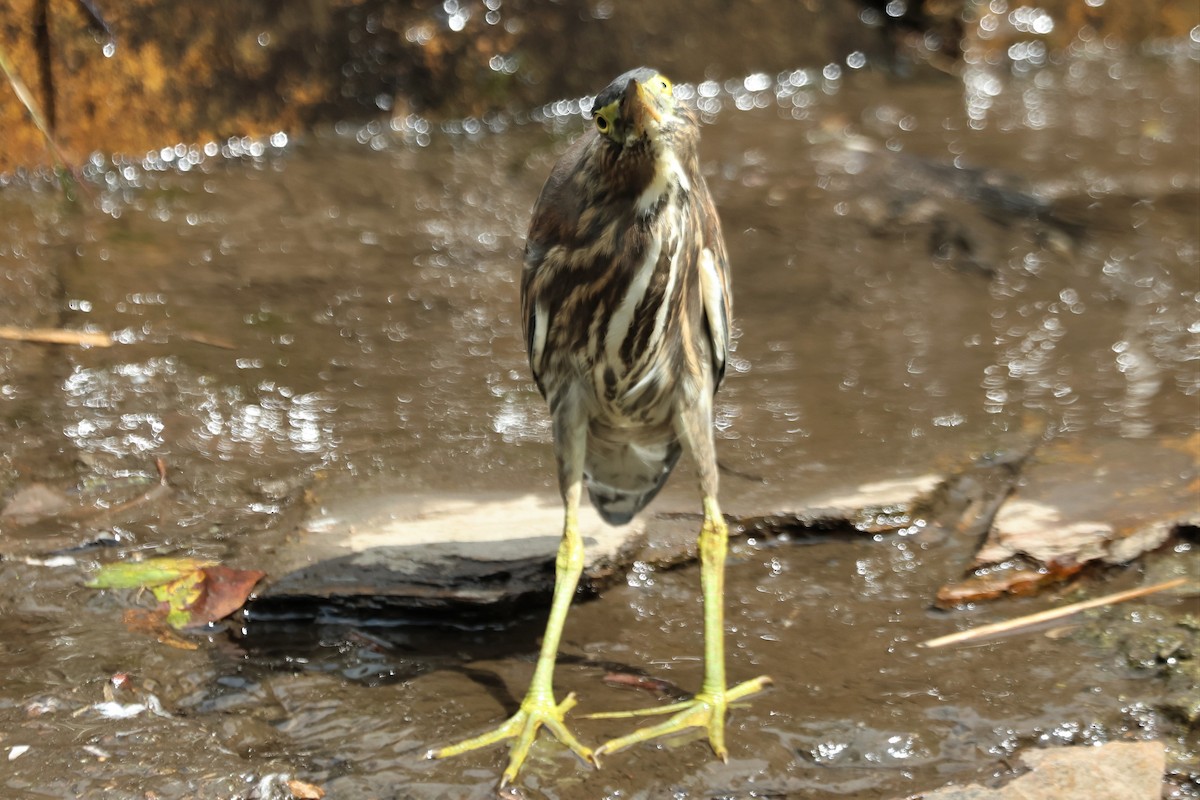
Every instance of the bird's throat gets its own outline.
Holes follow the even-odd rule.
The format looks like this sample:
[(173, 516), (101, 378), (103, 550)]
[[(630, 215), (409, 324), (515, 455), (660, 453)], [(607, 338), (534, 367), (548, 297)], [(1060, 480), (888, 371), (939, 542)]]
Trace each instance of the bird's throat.
[(637, 208), (639, 213), (646, 214), (659, 207), (672, 191), (690, 192), (690, 183), (674, 151), (668, 147), (658, 145), (654, 160), (654, 168), (650, 182), (638, 197)]

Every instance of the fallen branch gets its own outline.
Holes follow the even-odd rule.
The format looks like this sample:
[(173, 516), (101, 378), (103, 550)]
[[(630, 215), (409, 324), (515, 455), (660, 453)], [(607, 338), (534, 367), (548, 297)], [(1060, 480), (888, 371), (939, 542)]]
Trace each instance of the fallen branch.
[(1151, 586), (1124, 591), (1036, 613), (1010, 620), (986, 625), (935, 638), (919, 643), (918, 647), (935, 648), (1014, 631), (1041, 623), (1058, 619), (1092, 608), (1119, 603), (1178, 587), (1184, 584), (1188, 579), (1182, 577)]
[(54, 344), (73, 345), (83, 345), (95, 347), (110, 347), (114, 342), (108, 333), (94, 333), (52, 328), (24, 328), (16, 326), (0, 326), (0, 339)]

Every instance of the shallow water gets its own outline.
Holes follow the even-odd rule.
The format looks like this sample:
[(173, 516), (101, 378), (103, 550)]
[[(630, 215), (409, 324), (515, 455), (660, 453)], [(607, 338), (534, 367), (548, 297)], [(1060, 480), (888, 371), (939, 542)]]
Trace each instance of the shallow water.
[[(520, 346), (516, 280), (528, 211), (546, 173), (582, 120), (542, 113), (478, 133), (351, 126), (194, 160), (94, 161), (89, 170), (104, 214), (66, 209), (46, 186), (12, 182), (0, 194), (0, 308), (12, 321), (117, 332), (111, 350), (0, 346), (0, 487), (8, 495), (36, 481), (68, 490), (82, 504), (153, 477), (155, 457), (166, 461), (172, 493), (147, 505), (0, 528), (0, 750), (0, 785), (33, 796), (234, 796), (272, 774), (293, 773), (342, 797), (490, 796), (505, 757), (501, 747), (442, 763), (419, 759), (427, 747), (477, 732), (513, 708), (528, 678), (542, 622), (538, 608), (501, 630), (343, 626), (203, 636), (198, 651), (179, 651), (121, 623), (128, 597), (82, 589), (85, 570), (118, 554), (190, 552), (253, 567), (264, 533), (287, 528), (304, 512), (305, 487), (520, 490), (553, 486), (549, 429)], [(706, 114), (703, 165), (721, 211), (734, 269), (738, 348), (718, 404), (724, 507), (741, 515), (846, 478), (958, 464), (1027, 432), (1120, 437), (1183, 436), (1196, 430), (1200, 182), (1196, 46), (1136, 57), (1088, 47), (1043, 68), (970, 68), (965, 78), (900, 82), (848, 67), (832, 78), (815, 69), (683, 87)], [(731, 717), (731, 763), (713, 762), (704, 744), (633, 748), (591, 773), (548, 740), (537, 743), (521, 781), (529, 797), (896, 796), (1007, 772), (1004, 759), (1021, 746), (1155, 737), (1167, 741), (1180, 796), (1195, 796), (1197, 734), (1155, 707), (1161, 680), (1086, 642), (1034, 634), (947, 651), (918, 651), (914, 643), (966, 623), (1016, 616), (1059, 598), (1016, 601), (948, 616), (928, 609), (937, 586), (960, 572), (975, 544), (934, 530), (883, 539), (833, 537), (806, 544), (762, 538), (737, 545), (727, 584), (731, 679), (771, 673), (777, 686)], [(556, 685), (584, 697), (580, 711), (649, 705), (655, 698), (603, 686), (606, 671), (642, 671), (692, 691), (700, 678), (698, 571), (634, 566), (624, 583), (572, 611)], [(114, 673), (129, 673), (136, 697), (156, 696), (170, 715), (107, 721), (95, 707)], [(620, 721), (579, 721), (580, 733), (595, 743), (629, 727)], [(1120, 589), (1137, 581), (1138, 567), (1098, 577)], [(683, 469), (669, 491), (688, 498), (691, 470)], [(1185, 540), (1156, 561), (1195, 557)], [(1185, 600), (1156, 601), (1174, 614)]]

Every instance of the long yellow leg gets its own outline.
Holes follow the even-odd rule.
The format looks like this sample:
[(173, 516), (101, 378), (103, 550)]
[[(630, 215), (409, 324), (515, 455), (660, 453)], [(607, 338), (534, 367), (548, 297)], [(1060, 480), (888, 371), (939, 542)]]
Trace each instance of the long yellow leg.
[(615, 752), (636, 743), (698, 727), (706, 728), (713, 752), (724, 761), (728, 756), (724, 734), (725, 716), (730, 703), (760, 691), (772, 682), (765, 675), (726, 689), (724, 646), (724, 616), (723, 612), (724, 568), (727, 549), (728, 530), (715, 498), (707, 495), (704, 499), (704, 520), (699, 538), (702, 590), (704, 602), (705, 673), (701, 689), (692, 699), (662, 707), (629, 712), (615, 712), (587, 715), (591, 718), (619, 718), (674, 713), (663, 723), (642, 728), (628, 735), (608, 741), (596, 750), (596, 754)]
[(509, 762), (501, 781), (501, 787), (515, 780), (539, 729), (543, 726), (581, 758), (596, 765), (596, 758), (592, 750), (582, 745), (564, 724), (564, 716), (577, 702), (572, 693), (560, 703), (555, 702), (552, 685), (557, 652), (566, 618), (582, 569), (584, 558), (584, 546), (578, 530), (576, 516), (581, 486), (576, 482), (566, 491), (566, 516), (563, 535), (556, 561), (556, 579), (550, 614), (534, 674), (526, 694), (516, 714), (492, 731), (428, 753), (427, 758), (443, 758), (460, 754), (512, 738)]

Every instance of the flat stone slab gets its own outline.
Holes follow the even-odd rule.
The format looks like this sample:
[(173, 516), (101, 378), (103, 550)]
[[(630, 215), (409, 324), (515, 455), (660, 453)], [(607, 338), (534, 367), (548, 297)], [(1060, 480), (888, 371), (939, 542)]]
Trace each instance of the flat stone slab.
[(926, 800), (1158, 800), (1162, 795), (1162, 783), (1165, 766), (1165, 747), (1160, 741), (1112, 742), (1097, 746), (1082, 746), (1022, 751), (1018, 757), (1031, 770), (997, 789), (975, 785), (945, 788), (922, 794)]
[(856, 483), (803, 498), (793, 506), (770, 512), (764, 517), (778, 519), (790, 517), (809, 524), (827, 522), (848, 524), (864, 532), (877, 532), (897, 530), (915, 521), (921, 510), (929, 506), (931, 497), (947, 480), (947, 475), (931, 472)]
[(1200, 524), (1200, 433), (1187, 438), (1101, 439), (1084, 437), (1056, 440), (1038, 448), (1022, 467), (1019, 486), (1000, 507), (970, 568), (972, 572), (962, 581), (945, 586), (939, 593), (939, 603), (949, 605), (1031, 588), (1075, 574), (1090, 563), (1122, 564), (1164, 544), (1178, 526)]
[[(564, 510), (558, 496), (508, 493), (434, 494), (377, 493), (364, 496), (341, 495), (319, 504), (314, 513), (278, 546), (269, 561), (270, 577), (249, 610), (270, 613), (271, 607), (283, 600), (348, 601), (362, 597), (391, 598), (397, 605), (434, 611), (467, 605), (483, 607), (553, 590), (554, 560), (561, 537)], [(644, 533), (644, 518), (616, 528), (605, 524), (590, 506), (581, 508), (579, 522), (587, 553), (587, 572), (597, 574), (622, 560)]]
[(1053, 443), (1038, 451), (1023, 472), (1023, 486), (1001, 507), (985, 545), (976, 556), (976, 566), (994, 564), (1020, 554), (1050, 565), (1099, 560), (1109, 563), (1123, 563), (1164, 543), (1175, 526), (1200, 517), (1200, 461), (1200, 434), (1189, 440), (1157, 439), (1066, 440)]
[[(381, 601), (391, 608), (434, 613), (473, 607), (482, 615), (504, 614), (510, 604), (532, 596), (550, 596), (554, 582), (554, 561), (561, 537), (563, 510), (558, 494), (349, 492), (323, 487), (330, 497), (319, 497), (310, 515), (271, 549), (257, 554), (253, 563), (269, 573), (247, 611), (266, 617), (304, 615), (304, 608), (325, 604), (376, 607)], [(584, 583), (597, 589), (638, 559), (660, 566), (693, 559), (700, 523), (699, 500), (680, 491), (665, 495), (626, 526), (608, 526), (587, 502), (580, 509), (580, 531), (585, 543)], [(793, 503), (778, 503), (778, 512), (743, 520), (750, 530), (770, 519), (854, 525), (876, 531), (888, 520), (908, 520), (917, 506), (944, 480), (940, 475), (928, 474), (845, 486)], [(734, 516), (731, 527), (735, 532), (742, 520)]]
[[(1090, 563), (1123, 563), (1164, 543), (1178, 525), (1200, 523), (1197, 505), (1199, 434), (1189, 439), (1062, 439), (1011, 454), (1006, 459), (984, 459), (949, 470), (889, 474), (889, 466), (844, 482), (827, 481), (813, 494), (780, 498), (780, 487), (730, 488), (731, 530), (762, 532), (847, 526), (869, 534), (897, 530), (940, 516), (963, 531), (976, 531), (985, 538), (964, 579), (941, 587), (937, 602), (950, 606), (1026, 590), (1074, 574)], [(270, 551), (256, 554), (255, 565), (270, 576), (249, 608), (251, 614), (290, 615), (306, 603), (411, 609), (423, 613), (474, 611), (484, 616), (504, 615), (514, 603), (533, 597), (548, 598), (554, 583), (554, 560), (560, 541), (563, 510), (557, 493), (484, 492), (394, 492), (323, 485), (308, 516)], [(586, 501), (580, 509), (580, 527), (586, 549), (583, 584), (597, 590), (637, 560), (660, 566), (693, 559), (700, 522), (699, 504), (683, 480), (628, 525), (608, 527)]]

